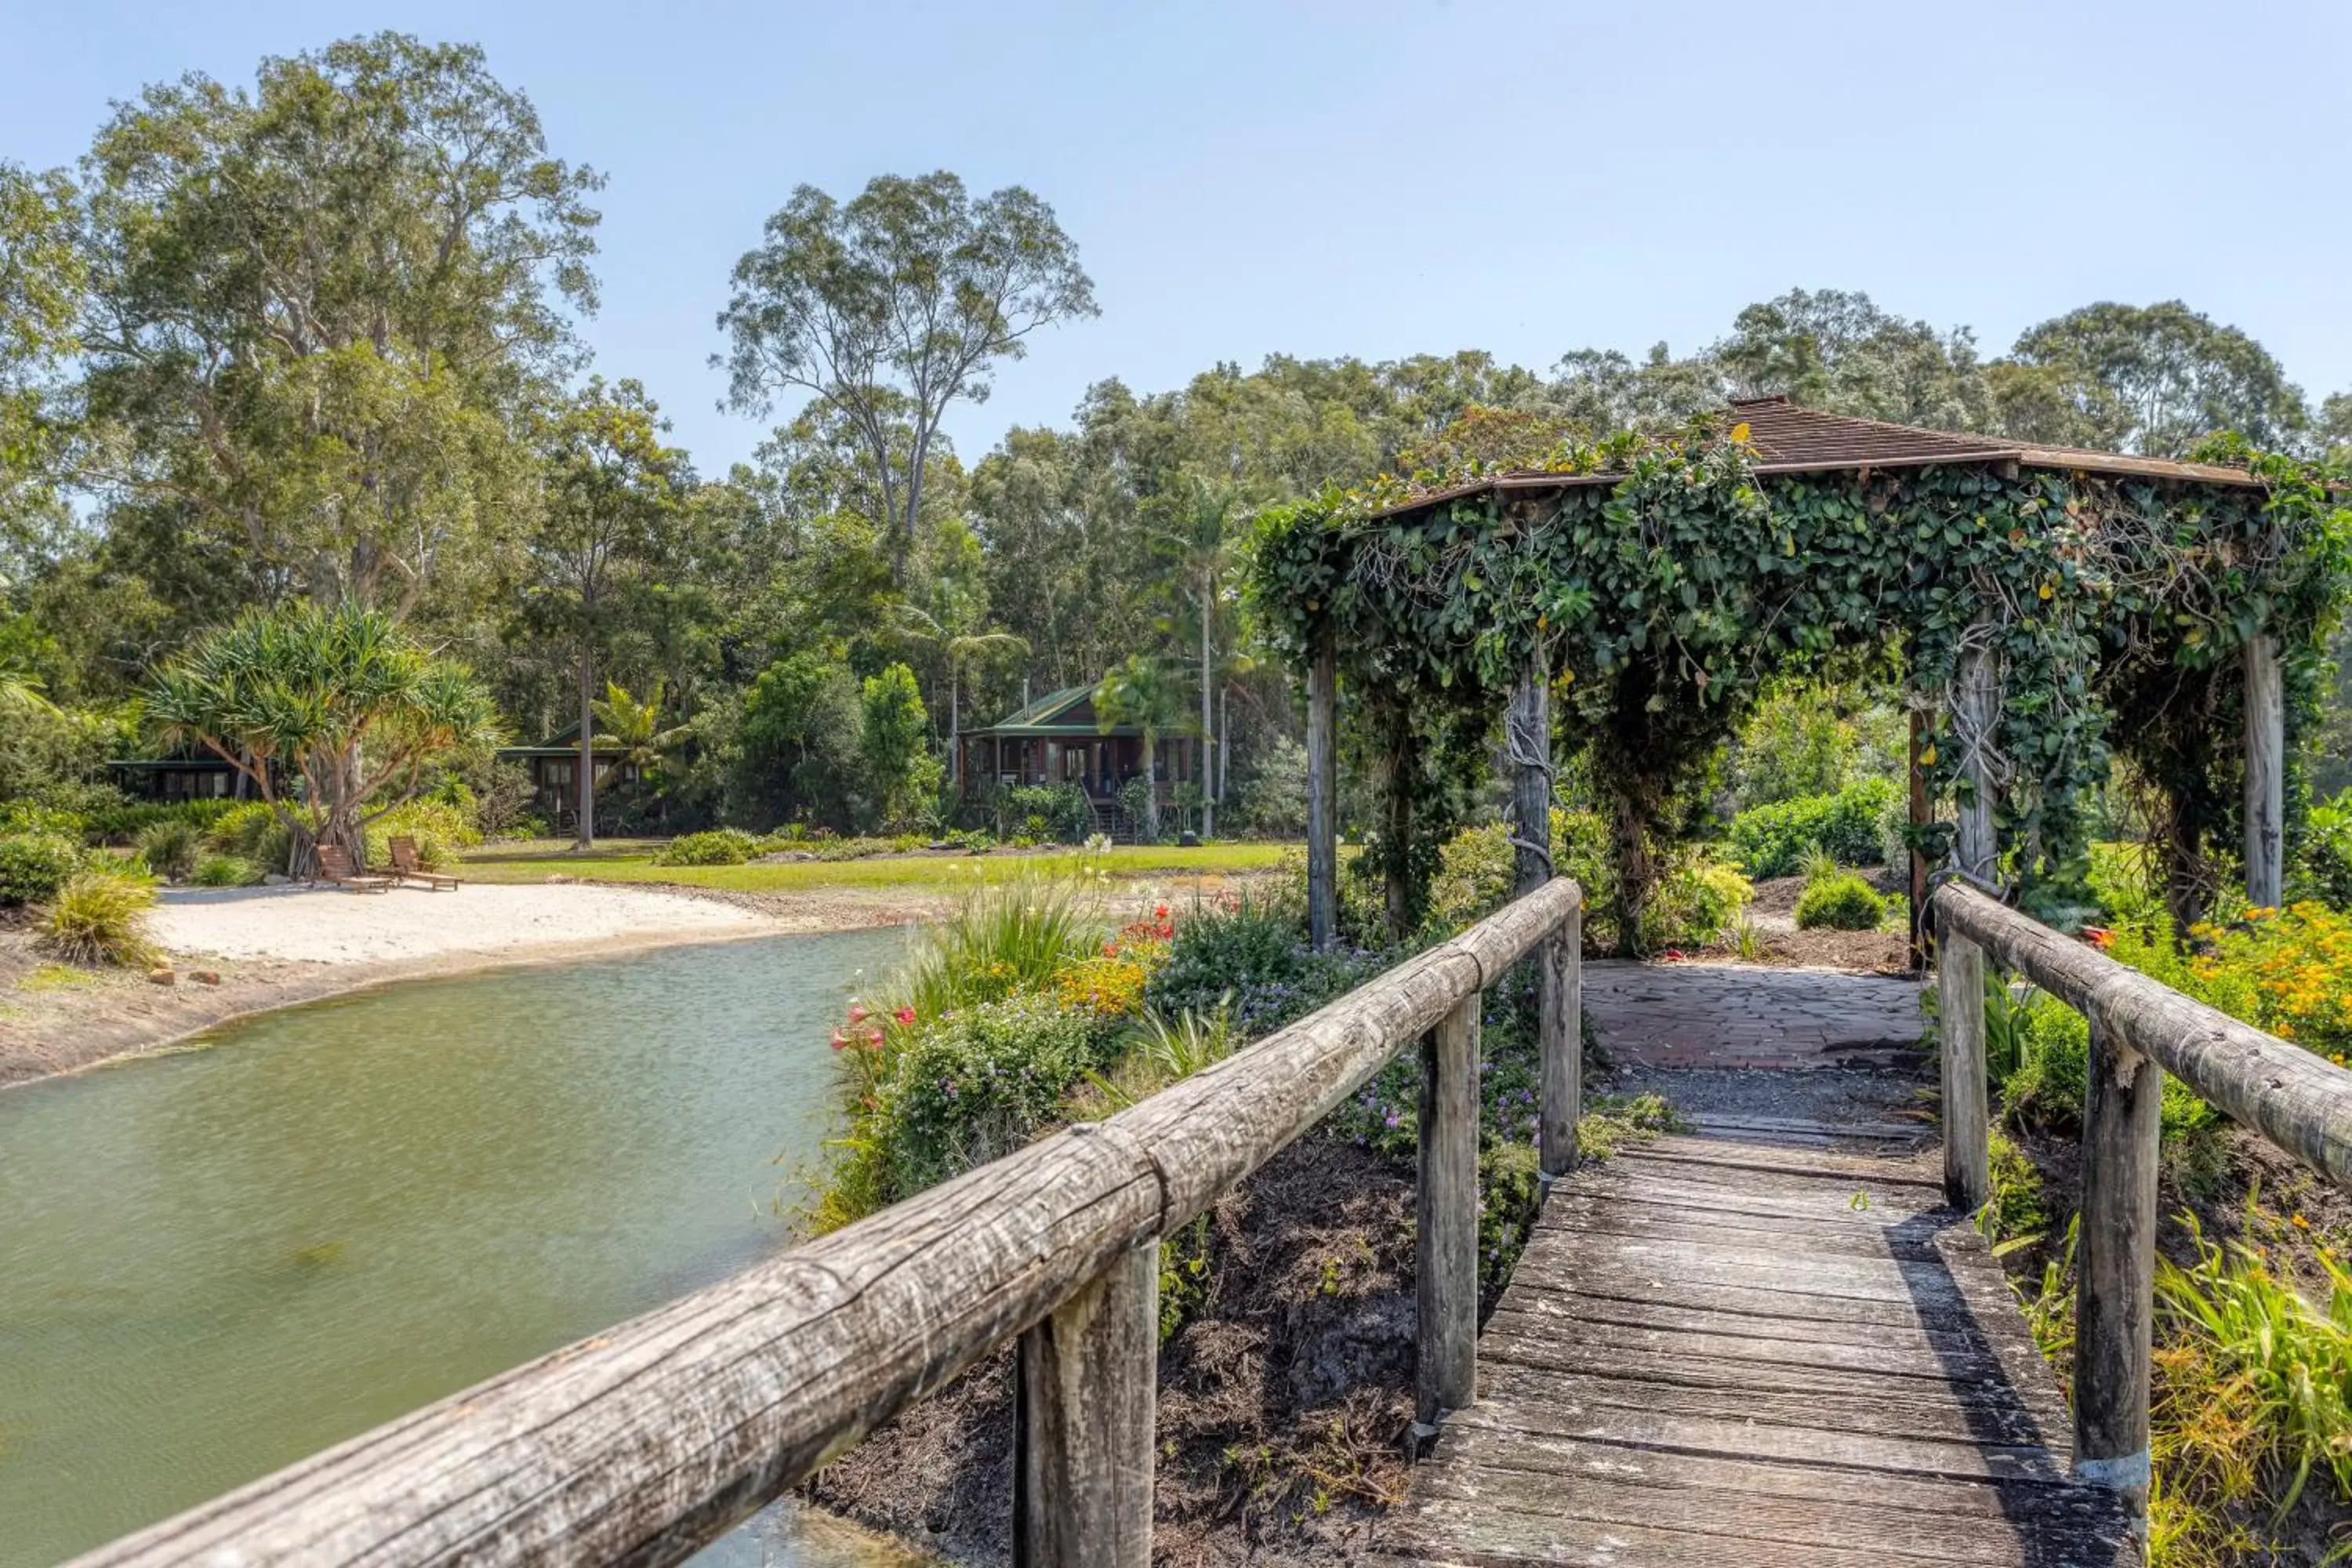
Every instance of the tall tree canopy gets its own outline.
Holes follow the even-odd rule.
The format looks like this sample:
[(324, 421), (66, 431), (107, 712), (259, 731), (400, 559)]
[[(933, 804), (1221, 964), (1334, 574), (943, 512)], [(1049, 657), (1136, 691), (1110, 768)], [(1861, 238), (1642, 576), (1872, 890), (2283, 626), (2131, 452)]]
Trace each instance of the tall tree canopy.
[(163, 549), (203, 552), (248, 595), (302, 590), (317, 599), (413, 610), (435, 577), (469, 562), (487, 511), (517, 489), (510, 436), (541, 382), (576, 355), (567, 311), (593, 309), (592, 173), (550, 157), (531, 103), (490, 76), (480, 50), (386, 33), (264, 63), (250, 92), (194, 74), (121, 106), (87, 158), (91, 302), (83, 333), (92, 413), (111, 431), (110, 476), (125, 510), (164, 536)]
[(765, 241), (737, 262), (730, 301), (719, 319), (732, 345), (726, 361), (736, 407), (764, 414), (780, 393), (803, 393), (837, 410), (861, 438), (893, 530), (894, 580), (903, 584), (920, 523), (925, 472), (945, 409), (958, 398), (983, 402), (992, 391), (992, 366), (1024, 355), (1026, 336), (1051, 323), (1097, 313), (1091, 282), (1047, 204), (1015, 185), (974, 202), (957, 175), (943, 171), (915, 178), (880, 175), (845, 205), (814, 186), (802, 185), (765, 226)]
[(2013, 434), (2065, 444), (2170, 457), (2180, 457), (2210, 431), (2232, 429), (2260, 447), (2286, 448), (2296, 446), (2309, 423), (2302, 391), (2288, 382), (2279, 363), (2253, 339), (2236, 328), (2222, 325), (2175, 300), (2142, 307), (2104, 302), (2076, 310), (2031, 329), (2020, 337), (2007, 363), (1996, 368), (2004, 425)]
[(75, 192), (62, 173), (35, 174), (0, 160), (0, 593), (45, 553), (37, 545), (47, 525), (59, 519), (57, 486), (63, 427), (56, 405), (58, 367), (78, 345), (75, 330), (83, 288), (83, 261), (75, 240)]

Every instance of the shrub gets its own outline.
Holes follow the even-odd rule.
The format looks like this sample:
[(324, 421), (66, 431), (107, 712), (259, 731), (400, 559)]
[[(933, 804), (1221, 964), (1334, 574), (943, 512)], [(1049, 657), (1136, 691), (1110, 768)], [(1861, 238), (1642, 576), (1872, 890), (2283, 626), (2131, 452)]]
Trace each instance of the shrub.
[(1753, 899), (1753, 884), (1735, 867), (1700, 854), (1684, 856), (1660, 884), (1644, 916), (1646, 950), (1702, 946), (1718, 939)]
[(84, 854), (76, 840), (54, 833), (28, 832), (0, 836), (0, 906), (36, 903), (54, 897), (80, 867)]
[(1064, 1098), (1087, 1073), (1104, 1068), (1112, 1031), (1089, 1015), (1067, 1011), (1032, 993), (957, 1008), (910, 1029), (881, 1089), (879, 1125), (870, 1130), (887, 1150), (886, 1173), (893, 1198), (909, 1195), (1024, 1145), (1058, 1114)]
[(86, 815), (84, 830), (91, 843), (126, 846), (134, 842), (144, 830), (162, 823), (186, 823), (204, 832), (245, 804), (223, 797), (173, 802), (122, 802), (108, 804)]
[(2256, 911), (2242, 925), (2227, 928), (2200, 926), (2195, 931), (2209, 951), (2190, 963), (2191, 992), (2241, 1017), (2340, 1063), (2352, 1054), (2352, 918), (2313, 900), (2276, 911)]
[(680, 836), (673, 840), (653, 858), (656, 865), (683, 867), (741, 865), (761, 850), (761, 841), (748, 832), (734, 828), (720, 828)]
[(38, 912), (42, 945), (66, 962), (85, 966), (103, 963), (145, 967), (159, 955), (147, 932), (147, 913), (155, 902), (154, 888), (149, 880), (101, 871), (82, 871), (72, 875)]
[(1832, 795), (1811, 795), (1752, 808), (1733, 817), (1727, 833), (1735, 855), (1748, 876), (1760, 879), (1795, 874), (1808, 850), (1817, 846), (1845, 865), (1878, 864), (1885, 854), (1880, 820), (1902, 793), (1892, 780), (1869, 778)]
[(420, 862), (428, 868), (455, 861), (461, 847), (480, 844), (482, 836), (463, 806), (446, 800), (421, 798), (398, 805), (368, 826), (366, 832), (367, 860), (371, 866), (389, 865), (391, 838), (401, 835), (415, 838)]
[(1000, 836), (1025, 835), (1040, 840), (1073, 844), (1081, 843), (1093, 830), (1093, 812), (1083, 792), (1075, 784), (1015, 786), (1000, 792), (992, 812)]
[(229, 888), (253, 886), (262, 881), (265, 874), (259, 866), (239, 857), (218, 853), (206, 853), (195, 862), (189, 879), (194, 885), (210, 888)]
[(285, 872), (289, 862), (292, 835), (267, 803), (255, 802), (237, 805), (215, 818), (205, 835), (208, 847), (248, 860), (268, 871)]
[(1823, 928), (1844, 931), (1874, 931), (1886, 914), (1886, 901), (1858, 876), (1843, 873), (1815, 879), (1807, 884), (1796, 906), (1795, 920), (1800, 930)]
[(2328, 802), (2314, 805), (2308, 814), (2298, 861), (2299, 879), (2313, 896), (2340, 910), (2352, 910), (2352, 791), (2347, 791)]
[(136, 839), (137, 855), (152, 873), (170, 880), (184, 879), (193, 869), (203, 847), (204, 829), (198, 821), (184, 816), (154, 820), (140, 830)]
[(79, 844), (91, 835), (89, 818), (79, 813), (26, 798), (0, 802), (0, 837), (32, 833), (66, 838)]

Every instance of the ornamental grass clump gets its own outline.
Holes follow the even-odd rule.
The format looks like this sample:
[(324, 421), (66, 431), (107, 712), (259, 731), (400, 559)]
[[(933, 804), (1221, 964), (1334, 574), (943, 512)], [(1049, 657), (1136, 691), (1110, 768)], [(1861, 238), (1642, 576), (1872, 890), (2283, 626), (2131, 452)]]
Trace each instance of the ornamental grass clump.
[(87, 967), (103, 964), (135, 967), (152, 966), (160, 952), (148, 935), (147, 914), (156, 902), (153, 884), (144, 879), (90, 869), (74, 874), (37, 912), (37, 922), (41, 945), (63, 962)]
[[(2228, 1548), (2254, 1544), (2251, 1504), (2268, 1502), (2269, 1525), (2275, 1530), (2316, 1475), (2331, 1486), (2337, 1502), (2352, 1501), (2352, 1273), (2325, 1247), (2315, 1250), (2327, 1292), (2324, 1304), (2315, 1303), (2272, 1268), (2266, 1247), (2238, 1241), (2225, 1247), (2207, 1241), (2193, 1214), (2181, 1215), (2198, 1258), (2187, 1269), (2158, 1258), (2156, 1288), (2159, 1313), (2178, 1332), (2158, 1353), (2153, 1447), (2158, 1479), (2150, 1523), (2169, 1562), (2223, 1561)], [(2249, 1206), (2248, 1232), (2257, 1236), (2303, 1226), (2299, 1215), (2285, 1221)]]
[(141, 830), (136, 837), (136, 854), (152, 874), (173, 881), (185, 879), (193, 870), (203, 847), (205, 826), (184, 816), (155, 821)]

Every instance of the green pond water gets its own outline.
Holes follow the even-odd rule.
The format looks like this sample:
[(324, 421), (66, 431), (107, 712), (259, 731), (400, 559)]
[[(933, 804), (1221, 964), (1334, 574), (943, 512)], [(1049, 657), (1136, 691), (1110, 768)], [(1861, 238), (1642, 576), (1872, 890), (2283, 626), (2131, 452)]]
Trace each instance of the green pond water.
[[(215, 1035), (209, 1047), (0, 1093), (0, 1566), (47, 1564), (199, 1501), (444, 1394), (722, 1277), (786, 1244), (782, 1217), (825, 1131), (830, 1027), (860, 981), (891, 966), (907, 939), (895, 931), (682, 947), (617, 960), (424, 981), (260, 1017)], [(705, 1553), (721, 1564), (877, 1562), (835, 1534), (766, 1516)]]

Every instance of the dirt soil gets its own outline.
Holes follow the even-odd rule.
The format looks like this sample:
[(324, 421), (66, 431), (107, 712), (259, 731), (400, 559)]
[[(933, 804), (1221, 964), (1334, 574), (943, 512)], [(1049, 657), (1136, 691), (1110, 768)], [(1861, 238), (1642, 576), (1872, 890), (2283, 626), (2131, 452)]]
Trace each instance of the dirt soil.
[[(1806, 881), (1800, 876), (1757, 881), (1748, 914), (1762, 941), (1762, 952), (1752, 961), (1787, 966), (1837, 969), (1873, 973), (1911, 973), (1902, 880), (1884, 873), (1868, 878), (1882, 893), (1896, 896), (1886, 923), (1873, 932), (1799, 929), (1793, 914)], [(1739, 958), (1733, 944), (1720, 941), (1697, 950), (1683, 950), (1688, 956)]]
[[(1351, 1563), (1366, 1554), (1371, 1521), (1402, 1492), (1407, 1469), (1402, 1445), (1412, 1410), (1412, 1184), (1376, 1155), (1319, 1134), (1286, 1150), (1211, 1212), (1208, 1293), (1160, 1352), (1154, 1563), (1167, 1568), (1237, 1564), (1271, 1568)], [(807, 1483), (804, 1494), (817, 1505), (971, 1565), (1011, 1563), (1013, 1352), (1005, 1349), (935, 1398), (912, 1409)]]

